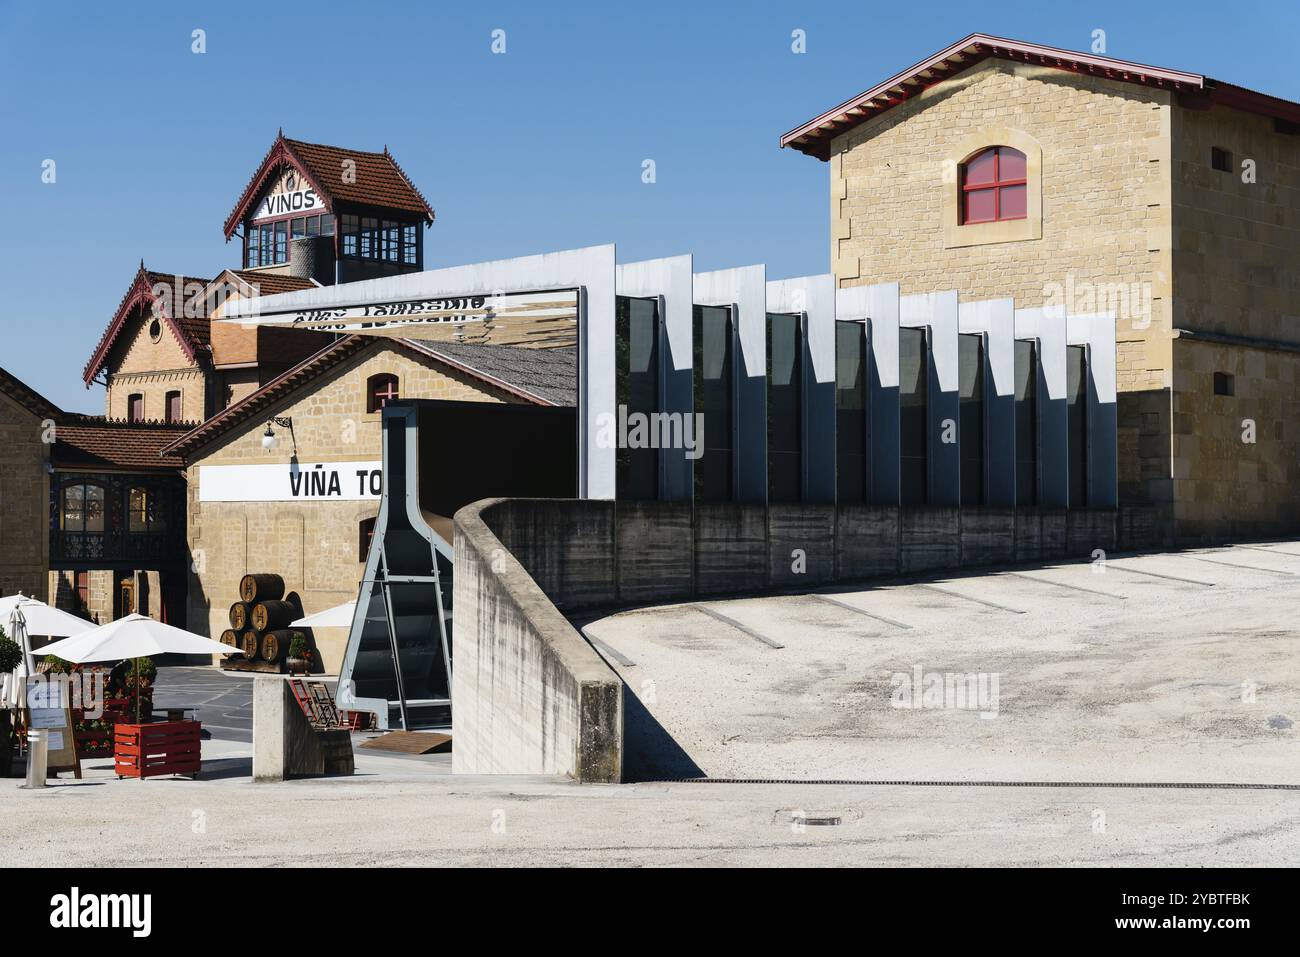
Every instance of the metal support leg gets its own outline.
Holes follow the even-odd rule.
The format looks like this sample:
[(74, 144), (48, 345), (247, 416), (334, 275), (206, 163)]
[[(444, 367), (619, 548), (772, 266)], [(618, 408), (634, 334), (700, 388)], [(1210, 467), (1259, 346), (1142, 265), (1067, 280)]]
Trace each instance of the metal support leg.
[(403, 730), (410, 730), (399, 653), (389, 586), (387, 579), (387, 563), (385, 558), (382, 570), (383, 578), (379, 583), (384, 604), (386, 624), (388, 632), (398, 695), (399, 707)]

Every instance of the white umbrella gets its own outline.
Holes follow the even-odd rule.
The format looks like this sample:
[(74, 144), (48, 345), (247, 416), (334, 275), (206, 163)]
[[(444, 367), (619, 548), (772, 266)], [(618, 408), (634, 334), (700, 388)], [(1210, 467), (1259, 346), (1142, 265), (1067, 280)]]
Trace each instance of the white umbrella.
[(20, 611), (26, 623), (28, 635), (58, 637), (66, 637), (79, 634), (95, 627), (94, 623), (51, 606), (41, 601), (21, 594), (0, 598), (0, 621), (12, 635), (11, 624), (15, 610)]
[(30, 635), (61, 638), (82, 633), (95, 627), (94, 623), (50, 606), (42, 601), (20, 594), (0, 598), (0, 626), (23, 649), (23, 658), (10, 677), (4, 679), (5, 689), (0, 692), (0, 706), (19, 707), (22, 700), (20, 690), (28, 672), (27, 660), (32, 654)]
[(114, 661), (164, 654), (229, 654), (229, 646), (138, 614), (133, 614), (45, 646), (41, 651), (75, 663)]
[(354, 616), (356, 602), (353, 600), (332, 608), (303, 617), (291, 622), (291, 627), (346, 627), (352, 624)]

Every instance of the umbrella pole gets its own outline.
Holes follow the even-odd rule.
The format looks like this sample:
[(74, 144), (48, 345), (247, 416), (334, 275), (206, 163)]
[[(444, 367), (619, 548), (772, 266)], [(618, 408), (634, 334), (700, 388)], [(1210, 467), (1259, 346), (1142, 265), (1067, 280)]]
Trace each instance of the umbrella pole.
[(26, 778), (23, 789), (38, 789), (46, 787), (48, 753), (47, 748), (47, 731), (31, 727), (28, 685), (35, 683), (36, 677), (30, 639), (25, 618), (19, 609), (15, 608), (11, 621), (11, 628), (21, 635), (21, 645), (24, 655), (26, 670), (23, 685), (21, 704), (28, 716), (28, 745)]

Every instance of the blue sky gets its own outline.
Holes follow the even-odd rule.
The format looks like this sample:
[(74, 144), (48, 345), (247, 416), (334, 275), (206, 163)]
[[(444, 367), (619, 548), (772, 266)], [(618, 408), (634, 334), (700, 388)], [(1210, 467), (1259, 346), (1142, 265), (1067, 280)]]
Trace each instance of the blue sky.
[[(387, 144), (436, 209), (437, 221), (425, 239), (429, 267), (614, 241), (622, 261), (693, 251), (700, 270), (766, 261), (770, 278), (827, 271), (829, 246), (826, 166), (776, 144), (780, 133), (976, 30), (1087, 51), (1093, 29), (1105, 29), (1108, 55), (1196, 72), (1299, 101), (1300, 10), (1292, 0), (1251, 3), (929, 3), (833, 2), (801, 3), (329, 2), (302, 4), (195, 2), (70, 3), (0, 0), (0, 84), (5, 134), (0, 139), (0, 322), (0, 364), (69, 410), (103, 412), (102, 389), (85, 390), (79, 375), (141, 259), (152, 268), (208, 277), (237, 262), (238, 249), (225, 243), (220, 226), (281, 125), (288, 136), (375, 151)], [(506, 54), (491, 54), (491, 32), (506, 30)], [(194, 29), (206, 30), (207, 53), (190, 52)], [(790, 52), (794, 29), (806, 30), (807, 53)], [(641, 183), (642, 161), (656, 162), (657, 183)], [(57, 162), (57, 183), (40, 181), (45, 159)]]

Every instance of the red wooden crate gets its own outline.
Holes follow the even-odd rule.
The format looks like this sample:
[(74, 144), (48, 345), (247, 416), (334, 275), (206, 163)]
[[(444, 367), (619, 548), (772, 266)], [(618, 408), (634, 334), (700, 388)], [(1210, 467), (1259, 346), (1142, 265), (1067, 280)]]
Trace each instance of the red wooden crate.
[(115, 726), (115, 772), (120, 777), (144, 777), (178, 774), (198, 775), (201, 763), (200, 722), (196, 721), (170, 721), (145, 724), (132, 724), (120, 723)]

